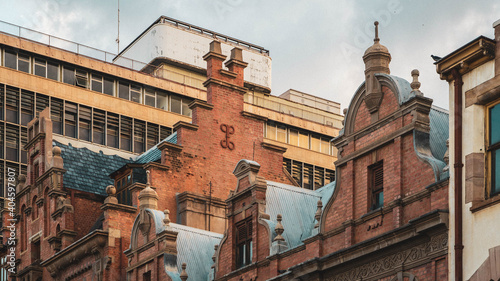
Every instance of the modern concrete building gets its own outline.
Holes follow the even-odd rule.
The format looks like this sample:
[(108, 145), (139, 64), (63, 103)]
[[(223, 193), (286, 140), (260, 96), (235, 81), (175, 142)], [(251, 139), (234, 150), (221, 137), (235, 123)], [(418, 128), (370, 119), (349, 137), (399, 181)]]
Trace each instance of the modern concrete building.
[(500, 238), (497, 221), (500, 214), (500, 184), (498, 177), (500, 170), (498, 148), (500, 124), (500, 20), (493, 24), (495, 39), (481, 36), (464, 45), (436, 62), (437, 70), (441, 78), (449, 83), (450, 117), (449, 161), (450, 165), (450, 207), (449, 260), (450, 280), (500, 280)]

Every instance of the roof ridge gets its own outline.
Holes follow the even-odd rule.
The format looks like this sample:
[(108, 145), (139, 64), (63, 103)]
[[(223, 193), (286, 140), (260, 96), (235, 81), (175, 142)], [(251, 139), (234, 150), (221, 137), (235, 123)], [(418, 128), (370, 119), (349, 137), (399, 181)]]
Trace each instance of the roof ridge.
[(314, 196), (321, 197), (321, 195), (316, 191), (290, 185), (282, 183), (271, 181), (266, 181), (268, 186), (272, 186), (274, 187), (283, 189), (298, 193), (308, 194)]

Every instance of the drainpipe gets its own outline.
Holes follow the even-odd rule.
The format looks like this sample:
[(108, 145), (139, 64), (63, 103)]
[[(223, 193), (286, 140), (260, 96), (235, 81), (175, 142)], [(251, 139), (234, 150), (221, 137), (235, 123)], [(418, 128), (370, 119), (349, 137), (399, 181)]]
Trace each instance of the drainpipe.
[(455, 214), (454, 218), (455, 230), (454, 244), (455, 256), (455, 281), (463, 281), (463, 249), (464, 247), (462, 239), (463, 235), (462, 230), (462, 176), (463, 169), (462, 156), (462, 108), (463, 104), (462, 97), (462, 87), (463, 83), (461, 75), (457, 69), (453, 69), (452, 73), (454, 80), (454, 157), (454, 174), (455, 178), (454, 187), (454, 201), (455, 203), (454, 208)]

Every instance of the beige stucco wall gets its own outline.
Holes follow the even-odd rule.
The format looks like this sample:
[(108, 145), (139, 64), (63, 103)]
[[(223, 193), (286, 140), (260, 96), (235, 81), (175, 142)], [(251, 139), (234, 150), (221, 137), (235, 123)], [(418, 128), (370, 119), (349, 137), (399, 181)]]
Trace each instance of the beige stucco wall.
[[(485, 260), (488, 256), (488, 249), (500, 245), (500, 237), (496, 225), (500, 212), (500, 205), (494, 205), (473, 213), (470, 210), (472, 203), (463, 204), (463, 241), (464, 247), (463, 258), (464, 280), (468, 280), (471, 276)], [(465, 156), (471, 153), (484, 153), (485, 149), (485, 129), (486, 107), (478, 105), (473, 105), (466, 108), (464, 104), (463, 111), (463, 153), (462, 162), (465, 163)], [(453, 81), (449, 83), (450, 117), (450, 188), (449, 197), (450, 201), (449, 248), (449, 273), (450, 280), (455, 280), (454, 266), (454, 239), (455, 235), (454, 226), (454, 184), (455, 184), (453, 163), (455, 162), (453, 150), (454, 152), (454, 86)], [(463, 99), (465, 102), (465, 97), (464, 93), (468, 90), (494, 77), (494, 61), (490, 61), (471, 71), (463, 76)], [(462, 175), (463, 189), (462, 202), (465, 202), (465, 168)]]

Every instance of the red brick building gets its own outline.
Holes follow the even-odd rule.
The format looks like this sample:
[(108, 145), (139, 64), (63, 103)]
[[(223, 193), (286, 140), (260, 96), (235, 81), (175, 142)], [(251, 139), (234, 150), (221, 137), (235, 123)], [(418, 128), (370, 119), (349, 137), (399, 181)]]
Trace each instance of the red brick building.
[(419, 91), (418, 71), (412, 71), (413, 83), (389, 74), (390, 53), (375, 37), (375, 44), (365, 52), (365, 81), (357, 90), (346, 113), (345, 127), (333, 142), (339, 151), (336, 181), (316, 190), (309, 190), (290, 185), (295, 182), (283, 167), (283, 148), (265, 140), (262, 133), (266, 119), (243, 111), (243, 76), (246, 65), (240, 49), (234, 48), (225, 69), (219, 41), (214, 41), (204, 58), (207, 62), (207, 102), (196, 100), (191, 103), (192, 123), (178, 122), (173, 135), (135, 159), (125, 159), (53, 141), (48, 109), (28, 125), (28, 177), (19, 182), (17, 201), (21, 211), (18, 217), (17, 279), (22, 281), (53, 280), (441, 280), (447, 279), (448, 209), (448, 177), (445, 152), (448, 135), (448, 115)]

